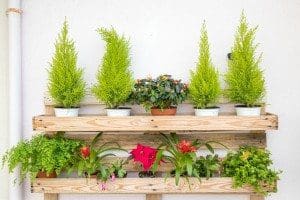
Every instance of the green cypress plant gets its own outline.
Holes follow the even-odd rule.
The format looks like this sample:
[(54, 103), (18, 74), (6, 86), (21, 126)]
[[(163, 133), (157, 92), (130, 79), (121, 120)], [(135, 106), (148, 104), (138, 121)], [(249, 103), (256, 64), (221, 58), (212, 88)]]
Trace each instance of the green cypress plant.
[(213, 106), (217, 102), (221, 92), (221, 88), (220, 84), (218, 71), (215, 69), (210, 56), (210, 51), (207, 32), (205, 23), (203, 23), (201, 31), (200, 45), (198, 61), (197, 66), (195, 71), (191, 71), (191, 80), (189, 88), (190, 98), (192, 102), (197, 109), (203, 109), (209, 106)]
[(68, 37), (68, 24), (66, 20), (65, 20), (60, 34), (59, 34), (55, 44), (55, 51), (54, 55), (50, 64), (49, 74), (49, 78), (48, 89), (50, 94), (58, 106), (65, 108), (77, 107), (80, 102), (85, 95), (85, 91), (86, 85), (83, 78), (83, 69), (77, 67), (77, 53), (75, 49), (74, 41)]
[(228, 86), (226, 91), (226, 95), (231, 101), (236, 103), (240, 103), (248, 107), (253, 107), (261, 103), (261, 101), (265, 94), (265, 82), (263, 72), (260, 68), (261, 58), (261, 54), (258, 58), (256, 55), (256, 50), (259, 45), (254, 43), (255, 36), (257, 29), (257, 27), (252, 28), (248, 25), (245, 14), (242, 13), (239, 26), (236, 34), (235, 39), (234, 45), (232, 49), (231, 57), (228, 62), (228, 71), (225, 76), (225, 80)]
[(97, 79), (98, 83), (93, 86), (92, 91), (98, 100), (104, 102), (108, 108), (114, 109), (118, 108), (122, 104), (126, 103), (133, 88), (134, 84), (134, 80), (131, 72), (129, 68), (131, 63), (131, 59), (129, 53), (130, 49), (129, 45), (129, 41), (123, 36), (118, 35), (114, 28), (109, 29), (101, 28), (97, 30), (102, 37), (102, 38), (106, 43), (106, 51), (103, 57), (100, 69), (98, 71), (97, 75)]

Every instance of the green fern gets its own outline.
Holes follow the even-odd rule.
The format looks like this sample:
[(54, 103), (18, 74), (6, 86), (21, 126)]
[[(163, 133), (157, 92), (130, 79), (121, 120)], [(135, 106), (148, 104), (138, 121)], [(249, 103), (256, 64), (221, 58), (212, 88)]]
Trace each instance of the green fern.
[(201, 31), (200, 46), (198, 61), (196, 70), (191, 72), (191, 80), (189, 88), (190, 96), (191, 101), (192, 101), (196, 108), (206, 108), (216, 103), (217, 102), (221, 92), (221, 89), (219, 80), (219, 76), (218, 72), (214, 67), (211, 60), (209, 47), (208, 36), (205, 23), (203, 23)]
[(52, 59), (48, 73), (49, 73), (49, 78), (48, 89), (50, 94), (58, 106), (61, 106), (65, 108), (69, 108), (78, 106), (85, 94), (86, 85), (83, 79), (83, 69), (77, 67), (77, 54), (75, 50), (74, 41), (68, 38), (68, 26), (67, 21), (64, 21), (62, 30), (57, 39), (55, 45), (55, 53)]
[(106, 104), (108, 108), (117, 108), (126, 102), (133, 88), (134, 84), (134, 80), (131, 72), (129, 68), (131, 61), (129, 53), (130, 49), (129, 45), (129, 41), (123, 36), (118, 35), (114, 28), (109, 29), (101, 28), (97, 30), (102, 37), (102, 38), (106, 43), (106, 51), (102, 60), (101, 67), (98, 72), (97, 77), (98, 83), (93, 86), (92, 91), (95, 95), (98, 100), (102, 101)]
[(232, 49), (232, 53), (231, 58), (228, 63), (229, 68), (227, 73), (225, 79), (228, 85), (228, 88), (226, 92), (226, 96), (233, 102), (237, 103), (241, 103), (249, 107), (255, 106), (260, 103), (265, 94), (265, 81), (263, 76), (263, 72), (260, 68), (261, 58), (261, 54), (257, 59), (256, 54), (257, 44), (254, 44), (255, 35), (258, 27), (250, 28), (246, 20), (246, 16), (242, 13), (239, 26), (235, 37), (235, 41), (234, 45)]

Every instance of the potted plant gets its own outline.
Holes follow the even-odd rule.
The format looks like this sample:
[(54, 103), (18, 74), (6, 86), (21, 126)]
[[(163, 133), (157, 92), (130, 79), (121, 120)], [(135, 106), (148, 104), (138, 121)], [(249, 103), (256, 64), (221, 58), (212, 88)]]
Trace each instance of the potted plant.
[(263, 72), (260, 68), (261, 58), (261, 54), (257, 59), (256, 54), (256, 50), (258, 45), (254, 43), (255, 35), (257, 28), (250, 28), (245, 17), (244, 13), (242, 13), (240, 23), (235, 37), (235, 41), (228, 64), (228, 71), (225, 76), (225, 80), (228, 86), (225, 94), (231, 101), (237, 103), (236, 108), (237, 115), (242, 116), (259, 116), (261, 112), (261, 101), (265, 94), (265, 82)]
[(34, 137), (30, 140), (24, 140), (20, 141), (17, 145), (8, 150), (4, 155), (2, 159), (2, 163), (3, 165), (7, 164), (10, 174), (18, 167), (20, 167), (19, 174), (20, 172), (20, 183), (29, 175), (30, 179), (33, 180), (37, 177), (42, 178), (48, 177), (49, 178), (53, 178), (60, 174), (62, 171), (66, 170), (70, 172), (73, 167), (77, 162), (77, 158), (76, 153), (81, 145), (81, 141), (70, 139), (64, 138), (60, 132), (52, 138), (44, 135), (39, 135)]
[(150, 170), (156, 158), (157, 151), (156, 149), (149, 146), (145, 146), (140, 144), (138, 144), (135, 149), (134, 149), (130, 152), (131, 156), (130, 155), (129, 159), (133, 159), (135, 163), (136, 162), (141, 164), (143, 168), (143, 171), (139, 172), (139, 177), (155, 177), (155, 173), (154, 173)]
[(119, 178), (125, 178), (127, 176), (127, 172), (124, 168), (124, 165), (127, 164), (127, 161), (122, 160), (118, 160), (113, 163), (112, 164), (109, 170), (111, 175), (111, 176)]
[(219, 112), (219, 108), (215, 104), (218, 100), (221, 92), (221, 88), (219, 80), (219, 76), (218, 72), (214, 67), (210, 57), (209, 45), (208, 41), (208, 37), (205, 23), (203, 23), (201, 31), (200, 45), (199, 56), (197, 66), (195, 71), (191, 71), (191, 80), (189, 86), (189, 96), (191, 100), (195, 107), (195, 116), (217, 116)]
[(266, 195), (270, 192), (276, 192), (276, 183), (279, 178), (280, 171), (276, 171), (271, 169), (272, 161), (270, 158), (270, 153), (266, 150), (255, 147), (245, 146), (240, 148), (237, 152), (232, 152), (228, 153), (224, 160), (222, 164), (223, 170), (223, 176), (232, 177), (234, 182), (233, 186), (236, 188), (244, 186), (249, 185), (253, 187), (254, 191), (260, 194)]
[(208, 179), (214, 175), (216, 175), (220, 173), (220, 160), (218, 156), (219, 155), (209, 155), (211, 154), (205, 156), (201, 156), (196, 160), (195, 165), (195, 167), (198, 172), (200, 177), (206, 177), (206, 179)]
[(174, 79), (169, 75), (160, 75), (158, 78), (154, 79), (149, 78), (145, 79), (137, 80), (134, 86), (134, 89), (131, 95), (131, 100), (138, 104), (142, 104), (147, 110), (151, 110), (151, 115), (175, 115), (177, 110), (176, 106), (181, 103), (186, 99), (187, 95), (187, 84), (182, 83), (181, 80)]
[(56, 104), (55, 111), (55, 115), (59, 117), (67, 117), (78, 116), (79, 104), (82, 99), (85, 95), (85, 91), (86, 85), (83, 79), (83, 69), (77, 67), (77, 53), (75, 50), (74, 41), (68, 38), (68, 26), (67, 21), (65, 21), (62, 28), (61, 32), (58, 36), (57, 40), (55, 44), (55, 52), (51, 62), (50, 67), (48, 71), (49, 75), (49, 79), (48, 88), (50, 94)]
[(134, 82), (133, 78), (132, 73), (129, 68), (131, 61), (129, 53), (130, 48), (129, 45), (129, 41), (123, 36), (119, 36), (113, 27), (109, 30), (101, 27), (98, 31), (102, 38), (106, 43), (106, 51), (104, 55), (102, 60), (101, 67), (97, 74), (97, 79), (98, 83), (93, 86), (92, 91), (98, 100), (104, 102), (107, 106), (106, 110), (108, 116), (130, 116), (130, 108), (120, 107), (122, 105), (126, 103), (131, 92), (133, 88)]

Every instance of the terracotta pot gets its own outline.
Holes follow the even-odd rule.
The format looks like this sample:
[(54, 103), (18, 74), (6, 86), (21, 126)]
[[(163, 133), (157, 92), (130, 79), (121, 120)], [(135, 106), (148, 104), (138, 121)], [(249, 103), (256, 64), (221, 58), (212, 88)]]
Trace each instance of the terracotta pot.
[(37, 178), (56, 178), (57, 176), (56, 172), (51, 172), (51, 173), (47, 175), (47, 173), (45, 172), (40, 171), (39, 173), (38, 171)]
[(171, 107), (173, 108), (168, 108), (161, 110), (163, 109), (157, 108), (151, 108), (151, 114), (155, 116), (169, 116), (176, 115), (177, 108), (175, 107)]

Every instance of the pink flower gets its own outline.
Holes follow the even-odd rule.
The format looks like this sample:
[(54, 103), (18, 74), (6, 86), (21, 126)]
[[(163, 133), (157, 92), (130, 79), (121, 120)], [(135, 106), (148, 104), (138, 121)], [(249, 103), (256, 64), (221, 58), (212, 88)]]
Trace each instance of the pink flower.
[(140, 162), (142, 165), (145, 171), (147, 171), (150, 169), (154, 162), (156, 158), (157, 150), (149, 146), (144, 146), (140, 144), (138, 144), (136, 148), (137, 149), (134, 149), (130, 152), (135, 162)]
[(114, 173), (112, 173), (111, 176), (111, 180), (112, 182), (115, 181), (115, 177), (116, 178)]
[(102, 190), (106, 190), (106, 183), (104, 182), (103, 181), (100, 185), (100, 189)]

